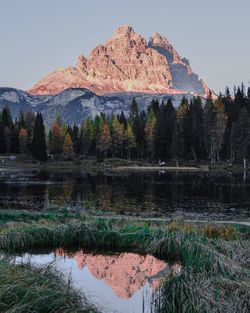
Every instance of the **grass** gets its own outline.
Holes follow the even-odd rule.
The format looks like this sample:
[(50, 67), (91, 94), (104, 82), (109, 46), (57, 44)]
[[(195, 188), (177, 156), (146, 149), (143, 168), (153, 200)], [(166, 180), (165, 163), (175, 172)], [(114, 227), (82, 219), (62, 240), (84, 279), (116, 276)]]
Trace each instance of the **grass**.
[(29, 264), (23, 264), (17, 265), (6, 259), (0, 260), (0, 312), (9, 313), (52, 313), (56, 312), (69, 313), (97, 313), (98, 311), (92, 305), (88, 304), (86, 299), (84, 297), (80, 297), (77, 292), (72, 289), (63, 279), (59, 273), (57, 273), (49, 267), (37, 268), (33, 267)]
[(0, 234), (0, 250), (11, 253), (17, 251), (29, 251), (60, 248), (66, 249), (82, 249), (94, 251), (134, 251), (140, 253), (148, 253), (170, 261), (180, 261), (182, 265), (181, 275), (173, 275), (167, 278), (163, 284), (159, 297), (155, 302), (156, 312), (180, 313), (191, 312), (199, 313), (220, 312), (224, 313), (249, 312), (250, 306), (250, 294), (249, 287), (250, 267), (249, 228), (241, 226), (219, 225), (201, 225), (174, 221), (170, 223), (158, 222), (133, 222), (126, 220), (115, 220), (104, 218), (93, 219), (73, 216), (60, 219), (39, 219), (34, 223), (17, 222), (11, 225), (3, 226), (4, 231)]
[(80, 214), (76, 213), (72, 213), (68, 211), (65, 209), (60, 209), (62, 210), (39, 212), (40, 211), (16, 210), (0, 210), (0, 225), (3, 225), (9, 222), (13, 223), (14, 222), (40, 222), (44, 221), (59, 222), (66, 222), (66, 221), (74, 218), (79, 220), (84, 219)]
[(212, 312), (217, 313), (234, 313), (238, 312), (245, 313), (249, 312), (249, 281), (244, 281), (235, 278), (233, 279), (224, 275), (217, 275), (206, 272), (194, 273), (190, 270), (183, 270), (180, 276), (172, 276), (164, 283), (158, 300), (155, 304), (157, 312), (180, 313), (191, 313), (195, 312), (200, 313), (208, 313)]

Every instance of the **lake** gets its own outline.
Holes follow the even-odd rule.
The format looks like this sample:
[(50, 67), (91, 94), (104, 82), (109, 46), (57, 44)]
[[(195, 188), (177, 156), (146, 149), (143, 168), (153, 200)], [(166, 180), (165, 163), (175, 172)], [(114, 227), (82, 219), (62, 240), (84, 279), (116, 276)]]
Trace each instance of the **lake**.
[(60, 208), (66, 208), (72, 211), (94, 215), (101, 214), (114, 214), (126, 216), (137, 216), (153, 218), (169, 218), (178, 217), (187, 219), (212, 220), (226, 220), (249, 221), (250, 213), (250, 174), (233, 174), (229, 172), (218, 173), (214, 172), (166, 172), (162, 171), (146, 173), (125, 172), (121, 173), (88, 173), (77, 170), (55, 170), (51, 171), (41, 170), (10, 170), (0, 169), (0, 209), (21, 209), (42, 211)]

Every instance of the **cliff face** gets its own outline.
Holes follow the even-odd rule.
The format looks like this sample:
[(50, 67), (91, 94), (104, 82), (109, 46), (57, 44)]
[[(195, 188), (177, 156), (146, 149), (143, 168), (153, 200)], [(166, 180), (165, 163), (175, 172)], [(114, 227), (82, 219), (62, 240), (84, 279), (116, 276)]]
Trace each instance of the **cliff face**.
[(172, 83), (174, 88), (202, 95), (208, 95), (209, 89), (207, 85), (193, 72), (188, 60), (184, 58), (182, 58), (166, 38), (155, 32), (151, 38), (150, 37), (149, 43), (149, 47), (155, 50), (166, 58), (168, 62), (170, 71), (172, 76)]
[(144, 38), (134, 31), (131, 26), (125, 25), (117, 29), (112, 38), (102, 45), (99, 45), (93, 49), (88, 58), (81, 55), (75, 67), (70, 66), (65, 69), (56, 70), (41, 80), (29, 90), (29, 93), (37, 95), (57, 94), (62, 91), (69, 88), (86, 88), (98, 94), (103, 94), (121, 92), (138, 92), (156, 94), (179, 94), (185, 92), (189, 93), (191, 92), (204, 95), (208, 92), (207, 86), (193, 72), (188, 61), (180, 56), (172, 46), (167, 39), (156, 33), (152, 36), (148, 43)]

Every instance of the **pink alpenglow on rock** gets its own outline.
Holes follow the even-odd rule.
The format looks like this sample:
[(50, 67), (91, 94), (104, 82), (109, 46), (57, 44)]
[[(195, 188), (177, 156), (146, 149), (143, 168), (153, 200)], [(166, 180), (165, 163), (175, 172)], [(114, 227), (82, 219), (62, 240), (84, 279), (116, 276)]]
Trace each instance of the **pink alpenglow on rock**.
[(135, 32), (131, 26), (127, 25), (123, 25), (116, 30), (111, 39), (93, 49), (88, 58), (81, 55), (75, 67), (70, 66), (64, 69), (60, 69), (53, 72), (43, 78), (29, 90), (29, 93), (36, 95), (42, 95), (57, 94), (62, 91), (69, 88), (86, 88), (98, 94), (116, 93), (123, 92), (138, 92), (154, 94), (174, 94), (194, 92), (195, 94), (206, 95), (209, 89), (204, 82), (199, 79), (193, 72), (188, 61), (180, 56), (166, 38), (157, 33), (152, 36), (148, 42), (142, 36)]
[(119, 297), (125, 299), (129, 298), (137, 291), (145, 285), (147, 280), (155, 291), (159, 286), (162, 276), (172, 271), (178, 273), (181, 269), (181, 264), (174, 265), (171, 269), (165, 261), (158, 259), (151, 255), (140, 255), (133, 253), (123, 253), (115, 255), (93, 255), (80, 251), (72, 255), (68, 254), (62, 250), (58, 249), (55, 254), (62, 256), (74, 257), (80, 270), (87, 266), (92, 275), (96, 278), (103, 281), (112, 288), (113, 292)]

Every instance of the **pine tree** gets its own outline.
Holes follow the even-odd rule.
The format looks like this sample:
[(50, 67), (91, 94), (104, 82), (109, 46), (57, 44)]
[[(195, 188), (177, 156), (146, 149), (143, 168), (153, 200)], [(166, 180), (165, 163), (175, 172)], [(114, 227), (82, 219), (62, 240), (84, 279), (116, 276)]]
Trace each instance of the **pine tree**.
[(159, 101), (156, 99), (157, 100), (153, 99), (148, 107), (148, 113), (149, 115), (150, 111), (153, 111), (156, 116), (157, 116), (158, 113), (160, 108)]
[(145, 150), (145, 145), (146, 147), (145, 140), (146, 135), (145, 132), (145, 124), (146, 116), (145, 112), (143, 112), (139, 113), (139, 111), (137, 103), (135, 99), (136, 98), (133, 98), (131, 103), (129, 117), (129, 121), (131, 124), (133, 132), (134, 135), (136, 140), (137, 156), (143, 158)]
[(202, 101), (200, 97), (195, 97), (197, 98), (193, 98), (193, 100), (190, 104), (190, 113), (192, 117), (191, 119), (192, 121), (192, 128), (190, 129), (191, 135), (192, 154), (194, 159), (196, 160), (205, 158), (205, 152), (204, 131), (204, 122), (203, 117), (204, 114), (202, 106)]
[(163, 101), (159, 108), (157, 115), (156, 130), (155, 140), (154, 153), (155, 159), (160, 160), (166, 160), (171, 158), (171, 154), (173, 134), (174, 129), (175, 125), (176, 116), (176, 112), (171, 101), (172, 100), (168, 100), (166, 106)]
[(149, 157), (153, 160), (154, 158), (155, 147), (156, 133), (156, 116), (154, 111), (152, 107), (148, 115), (148, 118), (146, 124), (146, 136), (147, 148)]
[(125, 116), (123, 110), (120, 115), (118, 117), (120, 123), (123, 124), (125, 131), (127, 128), (127, 120)]
[(225, 160), (231, 160), (230, 164), (232, 161), (233, 154), (232, 151), (232, 144), (231, 140), (232, 136), (232, 126), (234, 118), (233, 113), (234, 109), (233, 106), (234, 106), (232, 98), (230, 92), (229, 88), (227, 87), (225, 91), (225, 95), (221, 99), (223, 103), (225, 109), (225, 113), (227, 116), (227, 121), (224, 134), (223, 143), (221, 149), (221, 154), (220, 152), (221, 157)]
[(181, 159), (191, 159), (192, 154), (191, 149), (191, 141), (192, 117), (190, 111), (188, 100), (184, 97), (182, 100), (180, 105), (177, 111), (177, 120), (176, 137), (178, 134), (178, 138), (175, 139), (178, 140), (180, 145), (179, 149), (179, 153), (178, 153)]
[(12, 135), (11, 142), (11, 148), (10, 152), (15, 154), (19, 153), (19, 129), (20, 131), (19, 123), (16, 119), (13, 127), (11, 131)]
[(211, 162), (214, 163), (219, 161), (220, 159), (220, 153), (221, 151), (224, 138), (224, 135), (227, 122), (227, 116), (225, 112), (225, 108), (221, 98), (219, 98), (215, 101), (214, 106), (214, 113), (213, 117), (212, 126), (210, 130), (211, 134), (211, 141), (210, 152)]
[(91, 130), (92, 128), (92, 134), (93, 138), (95, 138), (93, 146), (92, 153), (97, 155), (98, 153), (99, 137), (100, 139), (101, 134), (105, 121), (105, 119), (103, 115), (99, 116), (96, 116), (92, 124), (93, 124)]
[(72, 137), (73, 145), (73, 149), (74, 153), (79, 153), (80, 151), (79, 135), (79, 130), (78, 126), (74, 124), (72, 131)]
[(20, 111), (18, 121), (19, 129), (24, 128), (22, 129), (26, 128), (24, 119), (24, 115), (23, 111)]
[(33, 111), (29, 111), (25, 113), (24, 117), (25, 127), (27, 131), (28, 135), (28, 147), (27, 145), (28, 152), (31, 152), (32, 147), (32, 137), (35, 121), (35, 117), (36, 119), (35, 113)]
[(129, 124), (128, 124), (125, 135), (126, 137), (126, 143), (125, 148), (127, 151), (127, 155), (129, 159), (130, 161), (131, 159), (132, 152), (136, 147), (136, 142), (135, 137), (133, 133), (132, 126)]
[(137, 102), (136, 102), (135, 98), (133, 98), (130, 106), (130, 112), (129, 114), (130, 120), (134, 121), (139, 115), (139, 111)]
[(13, 127), (13, 123), (9, 107), (4, 107), (2, 113), (2, 127), (4, 128), (8, 127), (6, 128), (12, 129)]
[(14, 126), (9, 108), (10, 107), (4, 107), (3, 111), (2, 112), (2, 126), (3, 144), (3, 152), (5, 153), (9, 153), (11, 150), (12, 141), (13, 137), (13, 130)]
[(118, 156), (123, 157), (123, 153), (125, 140), (125, 132), (124, 125), (119, 121), (118, 117), (114, 117), (112, 123), (112, 139), (115, 158), (116, 157)]
[(2, 111), (0, 111), (0, 154), (3, 154), (4, 152), (4, 145), (3, 130), (2, 115)]
[(238, 119), (233, 123), (232, 132), (232, 145), (234, 156), (236, 161), (240, 162), (243, 161), (244, 165), (245, 168), (246, 166), (246, 160), (249, 159), (250, 155), (250, 114), (245, 107), (240, 112)]
[(42, 114), (38, 112), (36, 116), (34, 129), (32, 141), (32, 155), (34, 159), (40, 161), (44, 162), (47, 161), (47, 151), (45, 135), (45, 128), (44, 126)]
[(91, 152), (95, 143), (96, 139), (95, 137), (96, 135), (95, 131), (94, 126), (90, 118), (88, 117), (82, 125), (81, 127), (80, 136), (80, 143), (79, 141), (80, 147), (80, 151), (84, 158), (88, 157), (88, 156)]
[(172, 153), (173, 138), (176, 121), (176, 111), (174, 107), (173, 106), (171, 99), (170, 98), (167, 102), (165, 109), (165, 132), (165, 147), (164, 152), (162, 155), (162, 159), (170, 160), (172, 157), (171, 151)]
[(215, 115), (214, 104), (212, 99), (211, 94), (210, 95), (206, 100), (206, 101), (204, 109), (204, 137), (205, 147), (207, 158), (211, 160), (211, 131), (214, 123)]

